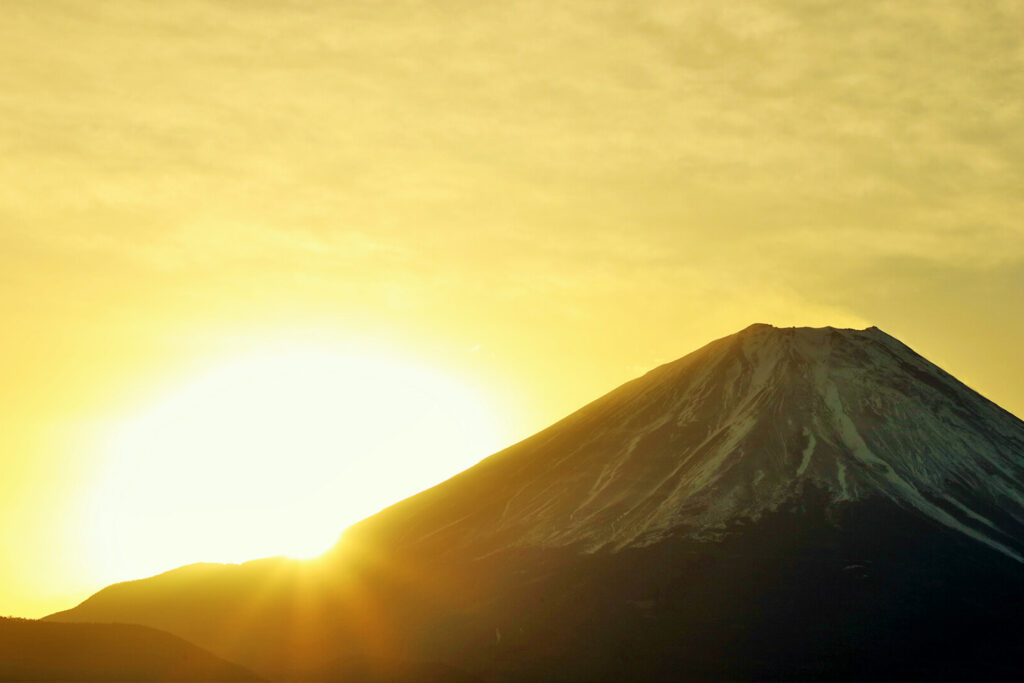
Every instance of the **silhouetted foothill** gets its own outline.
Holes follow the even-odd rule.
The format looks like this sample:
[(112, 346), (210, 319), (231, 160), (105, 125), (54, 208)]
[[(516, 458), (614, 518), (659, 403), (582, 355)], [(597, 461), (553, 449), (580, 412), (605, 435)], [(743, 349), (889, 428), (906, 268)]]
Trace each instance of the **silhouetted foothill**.
[(236, 682), (261, 680), (252, 673), (176, 637), (147, 627), (124, 624), (66, 624), (20, 619), (0, 618), (0, 681), (115, 681), (160, 682), (183, 681)]

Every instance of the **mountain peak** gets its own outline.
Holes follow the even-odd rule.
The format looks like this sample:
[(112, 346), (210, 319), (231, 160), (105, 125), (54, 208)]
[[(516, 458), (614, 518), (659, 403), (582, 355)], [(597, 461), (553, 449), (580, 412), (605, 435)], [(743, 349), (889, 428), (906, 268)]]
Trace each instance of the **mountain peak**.
[(847, 328), (831, 326), (814, 327), (810, 326), (777, 326), (765, 323), (754, 323), (733, 334), (726, 336), (721, 339), (738, 338), (751, 341), (766, 342), (772, 340), (797, 339), (820, 342), (825, 339), (878, 338), (896, 339), (876, 326), (871, 326), (863, 328)]
[(736, 334), (759, 330), (764, 331), (796, 332), (807, 331), (831, 331), (857, 333), (868, 332), (879, 329), (875, 326), (871, 326), (864, 328), (847, 328), (831, 326), (814, 327), (812, 326), (777, 326), (771, 323), (753, 323)]
[(788, 340), (813, 345), (835, 343), (842, 340), (872, 340), (880, 341), (891, 340), (901, 345), (896, 338), (886, 333), (876, 326), (861, 328), (848, 328), (829, 326), (818, 327), (804, 326), (789, 326), (783, 327), (762, 323), (755, 323), (724, 339), (733, 337), (740, 338), (749, 343), (779, 343)]

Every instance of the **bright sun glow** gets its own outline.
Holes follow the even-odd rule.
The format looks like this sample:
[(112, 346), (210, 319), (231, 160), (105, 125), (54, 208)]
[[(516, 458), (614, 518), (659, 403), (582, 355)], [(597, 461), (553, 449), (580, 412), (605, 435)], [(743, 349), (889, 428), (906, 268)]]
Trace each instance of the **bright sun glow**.
[(353, 355), (306, 349), (291, 349), (247, 356), (214, 368), (120, 423), (108, 441), (108, 460), (88, 509), (87, 529), (104, 575), (120, 578), (138, 577), (197, 561), (237, 562), (269, 555), (314, 556), (327, 549), (347, 525), (451, 475), (500, 448), (498, 429), (479, 396), (451, 379), (422, 367), (365, 354)]

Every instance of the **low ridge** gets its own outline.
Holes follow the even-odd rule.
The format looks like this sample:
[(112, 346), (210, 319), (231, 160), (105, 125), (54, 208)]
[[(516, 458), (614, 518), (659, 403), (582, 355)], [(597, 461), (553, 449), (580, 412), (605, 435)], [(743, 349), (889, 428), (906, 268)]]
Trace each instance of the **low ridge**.
[(259, 681), (253, 673), (169, 634), (148, 627), (126, 624), (65, 624), (13, 618), (0, 618), (0, 681), (28, 681), (169, 682), (187, 681), (226, 682)]

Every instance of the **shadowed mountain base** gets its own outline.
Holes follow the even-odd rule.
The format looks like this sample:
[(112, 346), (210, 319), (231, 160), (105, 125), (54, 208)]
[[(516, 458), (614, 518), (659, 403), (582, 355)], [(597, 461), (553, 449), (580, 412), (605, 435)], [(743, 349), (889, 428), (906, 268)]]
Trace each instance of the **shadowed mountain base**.
[(461, 627), (434, 632), (424, 623), (421, 632), (438, 634), (419, 644), (494, 681), (743, 680), (1017, 680), (1022, 639), (1015, 612), (1024, 599), (1024, 576), (1016, 562), (978, 549), (932, 522), (916, 519), (883, 500), (832, 514), (821, 504), (819, 491), (805, 491), (795, 511), (783, 511), (736, 531), (719, 544), (670, 539), (653, 547), (581, 556), (543, 552), (500, 558), (479, 571), (478, 602), (469, 599), (460, 615)]
[[(932, 521), (920, 519), (883, 500), (838, 509), (826, 505), (825, 493), (808, 488), (786, 508), (755, 523), (735, 526), (722, 541), (703, 543), (681, 538), (616, 553), (577, 554), (570, 551), (535, 550), (505, 553), (479, 561), (434, 563), (410, 556), (403, 559), (429, 576), (429, 601), (383, 583), (372, 593), (388, 622), (401, 625), (391, 636), (410, 657), (427, 657), (451, 663), (494, 681), (867, 680), (1016, 680), (1019, 674), (1018, 654), (1024, 641), (1015, 625), (1024, 594), (1024, 574), (1017, 562), (976, 546)], [(352, 647), (341, 656), (357, 662), (363, 653)], [(460, 587), (458, 591), (442, 592), (443, 585)]]

